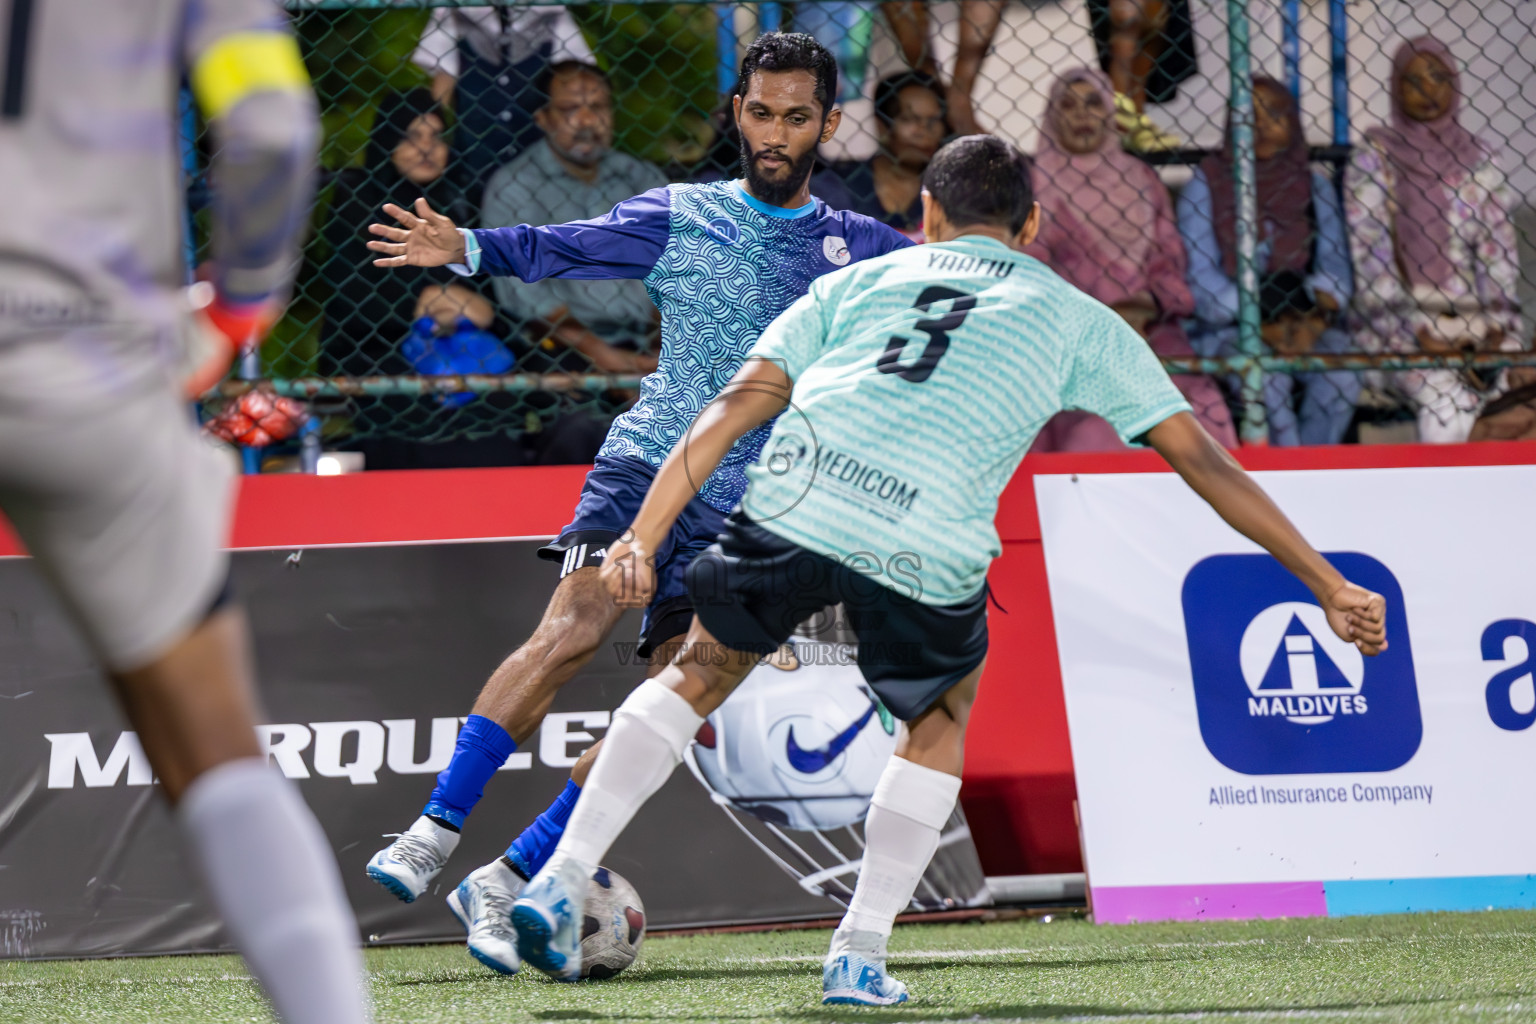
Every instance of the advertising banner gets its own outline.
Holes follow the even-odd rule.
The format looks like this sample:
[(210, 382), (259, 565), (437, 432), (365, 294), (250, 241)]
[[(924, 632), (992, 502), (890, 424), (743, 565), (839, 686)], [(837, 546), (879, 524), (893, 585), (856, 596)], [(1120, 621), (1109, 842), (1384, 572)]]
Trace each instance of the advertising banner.
[[(576, 758), (606, 730), (611, 711), (646, 673), (635, 654), (638, 613), (627, 614), (589, 666), (559, 693), (542, 727), (491, 780), (448, 867), (416, 904), (402, 904), (363, 875), (367, 859), (415, 819), (452, 751), (458, 729), (488, 673), (536, 626), (559, 573), (534, 557), (537, 541), (508, 541), (245, 551), (234, 554), (235, 585), (253, 623), (264, 708), (261, 736), (274, 766), (295, 780), (332, 842), (365, 941), (383, 943), (462, 938), (443, 899), (466, 873), (496, 857), (560, 790)], [(101, 677), (30, 560), (0, 558), (0, 958), (192, 951), (228, 948), (226, 939), (191, 871), (138, 739), (120, 716)], [(857, 854), (820, 869), (770, 849), (687, 770), (679, 770), (621, 837), (606, 863), (637, 886), (653, 926), (707, 925), (835, 916), (843, 890), (828, 883), (857, 873)], [(797, 815), (797, 801), (834, 793), (843, 799), (838, 827), (864, 816), (868, 760), (894, 742), (862, 693), (858, 670), (809, 653), (804, 662), (763, 669), (802, 696), (820, 691), (801, 675), (843, 671), (820, 702), (773, 700), (762, 719), (742, 720), (730, 735), (737, 746), (765, 730), (756, 758), (736, 759), (713, 780), (736, 796), (762, 796), (740, 777), (769, 784), (778, 814)], [(938, 883), (919, 894), (925, 907), (953, 908), (986, 898), (980, 866), (962, 820), (952, 825)], [(825, 854), (825, 846), (801, 820), (757, 823)]]
[(1309, 916), (1536, 906), (1536, 789), (1528, 784), (1536, 757), (1536, 545), (1528, 539), (1536, 466), (1261, 472), (1256, 477), (1311, 542), (1349, 579), (1386, 596), (1388, 650), (1369, 659), (1334, 634), (1310, 592), (1273, 559), (1231, 529), (1173, 473), (1041, 476), (1035, 482), (1072, 744), (1093, 912), (1097, 921)]

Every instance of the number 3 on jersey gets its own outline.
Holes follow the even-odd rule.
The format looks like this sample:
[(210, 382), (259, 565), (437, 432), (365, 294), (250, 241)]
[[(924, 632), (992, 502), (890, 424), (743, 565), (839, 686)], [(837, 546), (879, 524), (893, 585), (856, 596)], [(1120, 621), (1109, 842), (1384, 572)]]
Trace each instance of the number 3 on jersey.
[(886, 348), (877, 361), (877, 371), (895, 374), (912, 383), (922, 383), (928, 379), (947, 350), (950, 342), (949, 333), (962, 325), (968, 313), (978, 303), (975, 295), (936, 285), (930, 285), (921, 292), (914, 304), (915, 309), (928, 313), (932, 304), (947, 300), (954, 300), (950, 312), (938, 317), (918, 319), (912, 328), (927, 335), (929, 339), (920, 354), (912, 363), (902, 364), (901, 359), (911, 339), (899, 334), (891, 336)]

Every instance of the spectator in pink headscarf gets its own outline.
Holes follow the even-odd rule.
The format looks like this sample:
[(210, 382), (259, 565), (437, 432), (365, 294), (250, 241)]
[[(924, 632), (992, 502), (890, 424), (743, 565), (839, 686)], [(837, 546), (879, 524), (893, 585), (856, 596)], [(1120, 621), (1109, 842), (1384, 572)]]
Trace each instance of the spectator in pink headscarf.
[[(1193, 355), (1179, 319), (1193, 314), (1195, 303), (1185, 279), (1187, 257), (1166, 189), (1151, 167), (1123, 151), (1114, 129), (1114, 93), (1103, 73), (1084, 67), (1062, 73), (1052, 88), (1036, 156), (1036, 194), (1043, 213), (1039, 237), (1027, 251), (1049, 265), (1067, 281), (1115, 309), (1161, 356)], [(1068, 411), (1052, 419), (1035, 443), (1034, 451), (1103, 450), (1124, 447), (1108, 423), (1086, 412)], [(1209, 376), (1175, 375), (1173, 380), (1190, 403), (1198, 419), (1216, 439), (1231, 448), (1238, 443), (1229, 411), (1217, 383)]]
[[(1426, 36), (1404, 42), (1394, 57), (1391, 85), (1392, 123), (1368, 130), (1346, 173), (1345, 205), (1357, 278), (1354, 304), (1360, 345), (1374, 351), (1450, 353), (1474, 349), (1518, 348), (1521, 328), (1516, 295), (1518, 266), (1509, 190), (1490, 147), (1460, 124), (1461, 86), (1456, 60), (1443, 44)], [(1451, 443), (1466, 440), (1482, 404), (1492, 393), (1488, 383), (1449, 368), (1395, 373), (1395, 384), (1417, 408), (1420, 440)]]

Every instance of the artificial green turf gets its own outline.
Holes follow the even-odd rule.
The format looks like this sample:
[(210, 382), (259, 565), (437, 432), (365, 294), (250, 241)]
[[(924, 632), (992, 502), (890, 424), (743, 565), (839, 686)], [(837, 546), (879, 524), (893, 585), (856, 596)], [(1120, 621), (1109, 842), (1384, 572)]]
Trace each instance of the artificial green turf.
[[(913, 1002), (889, 1009), (820, 1008), (818, 962), (827, 940), (826, 931), (647, 939), (641, 963), (612, 981), (559, 986), (532, 972), (506, 979), (482, 969), (458, 946), (396, 947), (368, 952), (379, 1024), (551, 1021), (860, 1021), (879, 1022), (1019, 1020), (1154, 1021), (1536, 1021), (1536, 912), (1491, 912), (1344, 919), (1097, 927), (1078, 919), (901, 927), (893, 940), (892, 970), (912, 988)], [(264, 1022), (270, 1019), (239, 961), (230, 957), (185, 957), (91, 962), (0, 963), (0, 1022)]]

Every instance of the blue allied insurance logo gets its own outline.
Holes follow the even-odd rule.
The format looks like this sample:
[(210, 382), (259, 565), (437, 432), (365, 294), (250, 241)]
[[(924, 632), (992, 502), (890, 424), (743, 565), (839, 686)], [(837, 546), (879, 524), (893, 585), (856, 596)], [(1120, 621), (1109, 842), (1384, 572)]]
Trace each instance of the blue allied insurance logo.
[(1268, 555), (1216, 555), (1199, 562), (1185, 578), (1182, 599), (1200, 730), (1208, 750), (1224, 766), (1251, 775), (1392, 771), (1411, 760), (1421, 743), (1422, 723), (1401, 588), (1385, 565), (1361, 553), (1333, 553), (1325, 557), (1349, 579), (1383, 595), (1387, 603), (1388, 650), (1370, 659), (1332, 632), (1325, 614), (1299, 580)]

